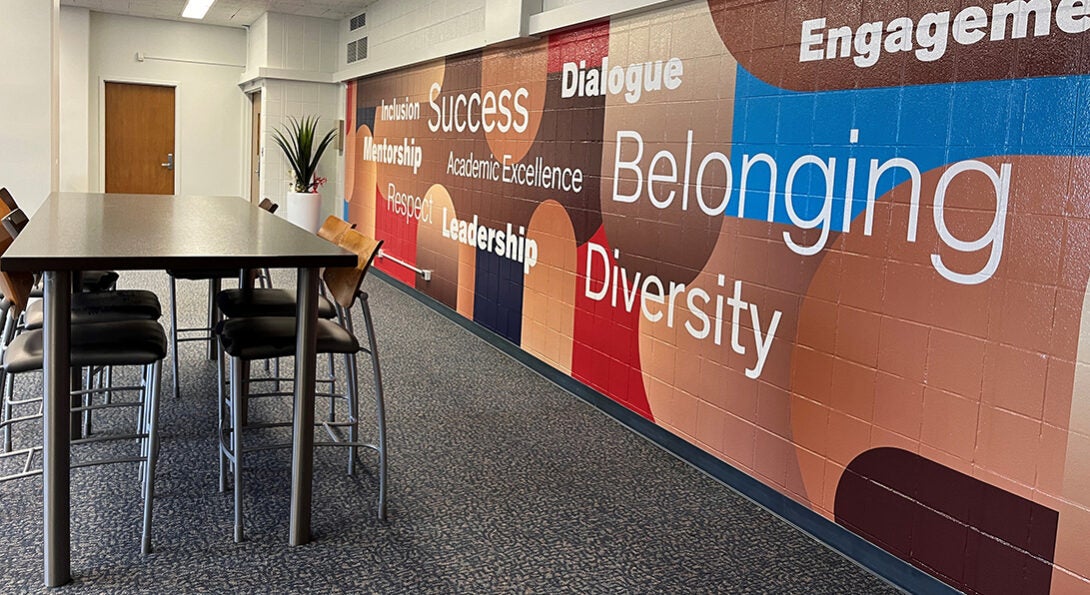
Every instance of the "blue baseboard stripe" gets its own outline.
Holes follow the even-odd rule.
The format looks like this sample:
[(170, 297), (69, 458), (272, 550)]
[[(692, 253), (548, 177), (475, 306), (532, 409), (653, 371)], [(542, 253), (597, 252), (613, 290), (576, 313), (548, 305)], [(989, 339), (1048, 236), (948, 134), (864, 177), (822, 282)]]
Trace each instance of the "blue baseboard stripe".
[(441, 302), (398, 281), (382, 271), (372, 268), (371, 273), (479, 337), (557, 385), (585, 401), (675, 456), (719, 481), (895, 586), (912, 593), (927, 594), (951, 594), (960, 592), (953, 588), (764, 484), (633, 412), (613, 400), (543, 362), (502, 337), (464, 317)]

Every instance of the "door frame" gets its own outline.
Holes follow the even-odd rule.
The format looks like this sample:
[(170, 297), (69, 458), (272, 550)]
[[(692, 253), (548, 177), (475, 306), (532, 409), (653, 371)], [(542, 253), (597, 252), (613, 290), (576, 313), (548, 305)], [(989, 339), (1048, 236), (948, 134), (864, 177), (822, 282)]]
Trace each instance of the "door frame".
[[(248, 201), (252, 194), (252, 171), (254, 167), (252, 145), (252, 134), (253, 126), (252, 109), (253, 97), (254, 93), (260, 93), (260, 106), (261, 112), (264, 116), (267, 96), (264, 84), (253, 84), (255, 85), (242, 87), (244, 102), (244, 121), (246, 125), (244, 132), (248, 141), (244, 143), (243, 157), (245, 174), (243, 184), (244, 195)], [(264, 163), (266, 146), (265, 135), (266, 120), (263, 115), (261, 123), (260, 140), (260, 151), (259, 160)], [(260, 171), (258, 183), (261, 187), (265, 174), (265, 170), (263, 166)]]
[(179, 109), (181, 90), (181, 83), (177, 81), (123, 77), (99, 77), (98, 108), (98, 142), (99, 146), (98, 155), (98, 192), (105, 192), (105, 178), (106, 166), (105, 162), (106, 128), (105, 118), (106, 102), (105, 95), (106, 83), (134, 84), (152, 86), (170, 87), (174, 88), (175, 135), (174, 146), (174, 194), (180, 194), (179, 183), (183, 164), (179, 157), (178, 147), (182, 144), (182, 129), (180, 119), (181, 110)]

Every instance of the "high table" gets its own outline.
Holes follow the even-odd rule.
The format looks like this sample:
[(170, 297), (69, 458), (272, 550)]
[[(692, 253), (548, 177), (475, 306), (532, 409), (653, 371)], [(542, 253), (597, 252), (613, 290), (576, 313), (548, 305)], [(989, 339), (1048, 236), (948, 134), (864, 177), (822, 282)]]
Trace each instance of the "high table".
[(2, 270), (44, 272), (43, 480), (44, 524), (44, 573), (46, 586), (57, 586), (70, 582), (70, 503), (69, 464), (71, 371), (69, 358), (71, 286), (72, 273), (95, 269), (134, 270), (152, 269), (297, 268), (297, 355), (295, 374), (290, 543), (297, 546), (309, 540), (312, 472), (318, 269), (329, 266), (356, 266), (357, 256), (237, 197), (177, 196), (80, 193), (53, 193), (33, 216), (28, 225), (0, 259)]

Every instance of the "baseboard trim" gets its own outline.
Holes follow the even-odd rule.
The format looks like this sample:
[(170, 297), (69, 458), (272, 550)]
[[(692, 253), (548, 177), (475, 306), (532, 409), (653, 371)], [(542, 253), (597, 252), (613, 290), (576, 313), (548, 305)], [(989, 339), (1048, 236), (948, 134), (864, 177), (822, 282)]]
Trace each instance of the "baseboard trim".
[(464, 317), (446, 305), (372, 267), (371, 274), (417, 300), (565, 390), (585, 401), (651, 442), (788, 522), (845, 557), (899, 588), (918, 594), (957, 594), (957, 590), (891, 554), (843, 527), (827, 519), (754, 478), (680, 438), (604, 395), (540, 360), (498, 334)]

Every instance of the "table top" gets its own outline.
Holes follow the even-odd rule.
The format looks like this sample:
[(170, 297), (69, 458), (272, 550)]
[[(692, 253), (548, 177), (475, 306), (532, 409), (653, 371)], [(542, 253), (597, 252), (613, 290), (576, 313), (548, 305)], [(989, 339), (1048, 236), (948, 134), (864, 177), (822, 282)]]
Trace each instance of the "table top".
[(119, 270), (157, 269), (193, 270), (215, 268), (316, 268), (330, 266), (355, 266), (357, 256), (238, 197), (144, 195), (87, 193), (52, 193), (0, 259), (0, 268), (11, 271), (114, 269)]

